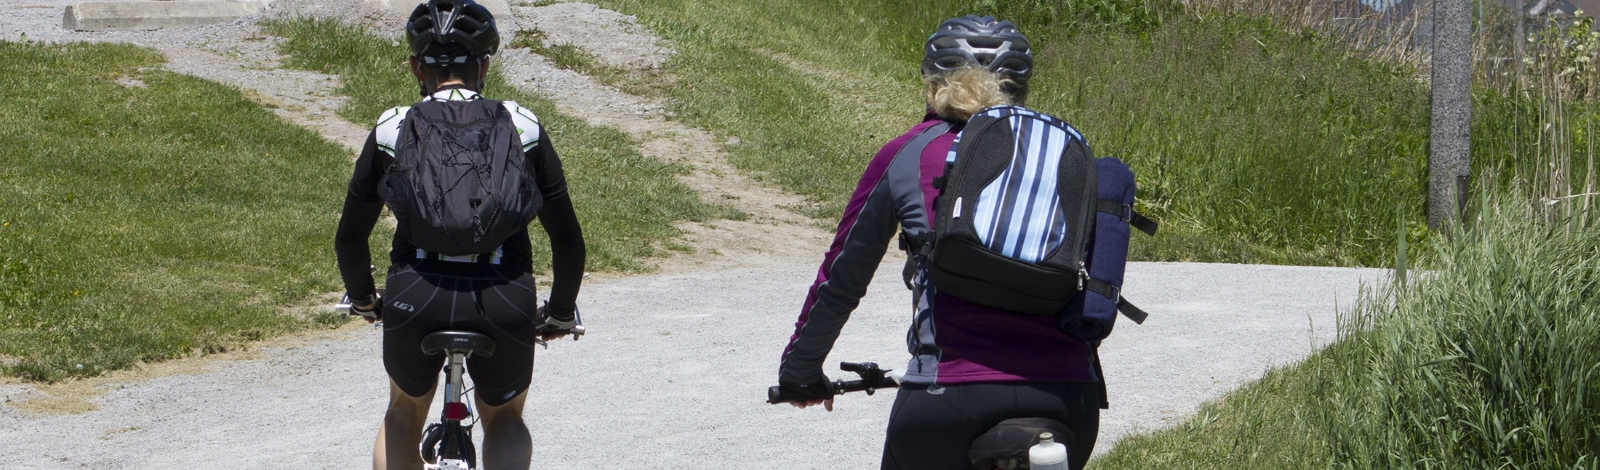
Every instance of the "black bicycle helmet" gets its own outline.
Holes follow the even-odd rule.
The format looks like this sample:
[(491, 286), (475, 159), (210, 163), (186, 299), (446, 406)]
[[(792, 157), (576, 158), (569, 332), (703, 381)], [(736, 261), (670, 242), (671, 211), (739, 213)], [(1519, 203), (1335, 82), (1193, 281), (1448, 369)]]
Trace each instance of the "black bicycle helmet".
[(986, 16), (969, 15), (945, 21), (925, 43), (925, 55), (921, 67), (924, 75), (940, 73), (969, 66), (980, 67), (996, 73), (1013, 82), (1015, 88), (1004, 90), (1016, 96), (1025, 95), (1033, 64), (1030, 43), (1011, 22)]
[(486, 8), (472, 0), (431, 0), (414, 8), (405, 28), (405, 39), (413, 55), (423, 57), (442, 56), (444, 66), (453, 63), (464, 63), (468, 57), (479, 57), (491, 55), (497, 52), (500, 40), (493, 16)]

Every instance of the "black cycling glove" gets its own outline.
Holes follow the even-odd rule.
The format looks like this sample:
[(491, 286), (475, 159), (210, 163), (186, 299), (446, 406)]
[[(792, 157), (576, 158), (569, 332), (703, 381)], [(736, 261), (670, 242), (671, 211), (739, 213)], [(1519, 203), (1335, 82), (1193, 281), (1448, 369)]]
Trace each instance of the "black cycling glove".
[(586, 333), (586, 328), (583, 324), (579, 313), (576, 308), (569, 312), (560, 312), (549, 308), (547, 304), (537, 309), (536, 314), (541, 320), (534, 330), (541, 334), (571, 335), (576, 340)]
[(816, 382), (809, 384), (801, 384), (780, 380), (779, 385), (782, 395), (786, 398), (791, 398), (795, 400), (826, 400), (834, 398), (836, 394), (834, 383), (824, 375)]
[[(382, 314), (382, 298), (375, 294), (363, 300), (352, 300), (350, 304), (351, 313), (359, 315), (371, 321), (381, 320)], [(366, 309), (362, 309), (365, 304)]]

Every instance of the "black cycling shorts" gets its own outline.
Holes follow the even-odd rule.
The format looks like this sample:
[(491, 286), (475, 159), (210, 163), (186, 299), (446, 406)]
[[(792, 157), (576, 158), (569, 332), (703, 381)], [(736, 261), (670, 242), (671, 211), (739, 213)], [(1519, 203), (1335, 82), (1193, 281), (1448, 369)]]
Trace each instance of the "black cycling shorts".
[(1074, 440), (1062, 443), (1069, 447), (1069, 467), (1074, 470), (1082, 469), (1092, 452), (1098, 433), (1101, 393), (1099, 383), (976, 383), (933, 387), (907, 385), (901, 388), (891, 411), (881, 467), (885, 470), (973, 470), (968, 451), (973, 440), (1000, 422), (1012, 418), (1043, 417), (1062, 422), (1074, 432)]
[(529, 387), (533, 368), (537, 301), (535, 282), (531, 274), (496, 265), (420, 260), (414, 265), (391, 266), (386, 283), (386, 296), (383, 311), (383, 360), (388, 375), (408, 395), (419, 398), (435, 388), (446, 358), (443, 354), (423, 355), (420, 345), (422, 338), (433, 332), (448, 329), (473, 331), (489, 335), (497, 345), (491, 357), (469, 357), (465, 363), (478, 397), (489, 406), (500, 406)]

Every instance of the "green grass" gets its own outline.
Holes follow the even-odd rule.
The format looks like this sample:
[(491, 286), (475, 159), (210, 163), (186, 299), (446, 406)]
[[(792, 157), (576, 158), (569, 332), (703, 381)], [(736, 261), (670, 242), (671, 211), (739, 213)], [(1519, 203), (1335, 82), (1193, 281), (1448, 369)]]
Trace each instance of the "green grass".
[(1340, 340), (1298, 365), (1269, 373), (1265, 378), (1205, 407), (1185, 425), (1124, 441), (1090, 467), (1097, 469), (1190, 468), (1244, 469), (1349, 468), (1431, 468), (1600, 469), (1600, 366), (1600, 269), (1600, 227), (1570, 219), (1549, 220), (1528, 213), (1525, 196), (1501, 197), (1477, 210), (1481, 218), (1453, 242), (1435, 240), (1427, 275), (1413, 275), (1408, 287), (1368, 297), (1343, 319)]
[[(558, 112), (549, 100), (507, 85), (497, 69), (492, 67), (484, 93), (489, 98), (514, 101), (534, 111), (550, 134), (553, 145), (561, 156), (577, 214), (583, 226), (588, 253), (588, 270), (637, 272), (649, 269), (643, 259), (664, 254), (666, 250), (685, 247), (671, 242), (682, 234), (673, 224), (684, 221), (702, 221), (730, 215), (731, 209), (702, 203), (695, 192), (675, 179), (688, 169), (643, 156), (636, 149), (638, 141), (614, 129), (589, 125), (578, 119)], [(344, 119), (369, 127), (385, 109), (418, 101), (418, 85), (405, 64), (409, 52), (396, 42), (378, 36), (360, 26), (328, 19), (301, 18), (265, 23), (264, 32), (288, 39), (280, 46), (287, 66), (338, 75), (342, 84), (338, 92), (351, 98), (339, 112)], [(548, 266), (548, 245), (541, 230), (533, 230), (536, 270)]]
[(1099, 156), (1122, 156), (1140, 176), (1143, 207), (1164, 223), (1164, 234), (1153, 239), (1135, 238), (1136, 259), (1287, 263), (1325, 265), (1382, 264), (1384, 241), (1402, 215), (1416, 222), (1423, 218), (1428, 96), (1411, 71), (1351, 58), (1336, 42), (1313, 34), (1287, 33), (1264, 20), (1246, 17), (1199, 18), (1165, 2), (1102, 2), (814, 1), (602, 0), (601, 5), (635, 15), (678, 47), (655, 91), (672, 99), (682, 120), (740, 140), (730, 147), (732, 162), (813, 200), (815, 216), (836, 218), (866, 162), (880, 145), (918, 121), (922, 110), (918, 65), (922, 40), (942, 19), (968, 13), (993, 13), (1016, 20), (1033, 41), (1037, 60), (1030, 106), (1061, 116), (1084, 131)]
[(339, 323), (335, 316), (293, 313), (314, 302), (314, 295), (338, 289), (333, 265), (332, 236), (349, 163), (347, 151), (264, 110), (231, 87), (160, 70), (161, 54), (131, 45), (0, 43), (0, 143), (0, 298), (0, 373), (44, 382), (98, 373), (139, 363), (225, 349), (284, 332)]

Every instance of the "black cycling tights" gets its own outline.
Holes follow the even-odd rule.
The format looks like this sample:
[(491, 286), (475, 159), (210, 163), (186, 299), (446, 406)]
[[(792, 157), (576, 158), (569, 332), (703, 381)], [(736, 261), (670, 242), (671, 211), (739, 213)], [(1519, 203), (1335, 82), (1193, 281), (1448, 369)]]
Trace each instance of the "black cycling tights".
[(1070, 469), (1081, 470), (1088, 460), (1097, 437), (1099, 420), (1100, 389), (1097, 383), (979, 383), (928, 388), (924, 387), (901, 388), (891, 411), (882, 463), (882, 470), (973, 470), (968, 454), (970, 443), (991, 427), (1007, 419), (1030, 417), (1050, 418), (1067, 425), (1075, 434), (1073, 442), (1063, 442), (1069, 449)]
[(420, 260), (415, 266), (398, 265), (391, 267), (387, 282), (387, 296), (383, 310), (384, 329), (383, 358), (387, 372), (405, 393), (414, 397), (422, 396), (435, 387), (445, 358), (443, 354), (425, 356), (419, 348), (425, 335), (444, 329), (459, 329), (487, 334), (497, 343), (494, 354), (488, 357), (472, 356), (465, 362), (476, 389), (477, 396), (490, 406), (502, 405), (529, 386), (533, 367), (537, 300), (534, 281), (530, 274), (494, 265)]

